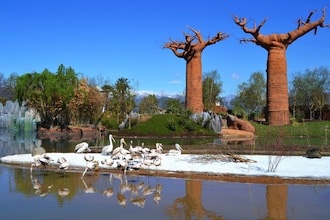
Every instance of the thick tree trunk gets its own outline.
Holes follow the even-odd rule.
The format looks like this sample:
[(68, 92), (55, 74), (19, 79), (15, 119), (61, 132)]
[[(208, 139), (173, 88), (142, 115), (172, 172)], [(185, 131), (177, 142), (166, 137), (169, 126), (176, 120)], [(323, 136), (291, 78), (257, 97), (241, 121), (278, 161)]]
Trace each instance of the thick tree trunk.
[(286, 49), (284, 48), (277, 48), (268, 50), (267, 71), (267, 103), (268, 113), (267, 117), (269, 125), (286, 125), (290, 123), (289, 117), (288, 88), (287, 76), (286, 53), (285, 55)]
[(196, 53), (193, 58), (187, 61), (186, 66), (186, 109), (191, 111), (194, 113), (199, 113), (203, 111), (203, 103), (202, 82), (202, 68), (201, 57), (201, 53)]

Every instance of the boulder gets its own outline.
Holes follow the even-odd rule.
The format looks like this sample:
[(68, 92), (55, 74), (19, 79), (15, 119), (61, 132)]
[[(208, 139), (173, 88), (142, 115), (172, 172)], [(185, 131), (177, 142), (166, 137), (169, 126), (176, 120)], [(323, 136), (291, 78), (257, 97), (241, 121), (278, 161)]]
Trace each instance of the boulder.
[(319, 150), (315, 148), (311, 148), (310, 150), (309, 148), (303, 156), (307, 158), (313, 159), (314, 158), (318, 158), (318, 159), (322, 157), (322, 156)]

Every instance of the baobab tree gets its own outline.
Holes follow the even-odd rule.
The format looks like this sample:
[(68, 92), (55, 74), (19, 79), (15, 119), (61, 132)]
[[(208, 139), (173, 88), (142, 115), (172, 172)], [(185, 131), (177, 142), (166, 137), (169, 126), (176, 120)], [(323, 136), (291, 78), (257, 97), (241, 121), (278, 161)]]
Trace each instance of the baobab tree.
[(296, 29), (288, 33), (264, 35), (260, 33), (260, 30), (265, 23), (267, 19), (264, 19), (259, 26), (254, 25), (252, 29), (246, 27), (247, 22), (247, 18), (240, 18), (233, 15), (233, 19), (236, 24), (241, 27), (244, 32), (253, 36), (253, 39), (242, 39), (241, 42), (252, 42), (268, 51), (267, 66), (267, 107), (267, 113), (266, 118), (269, 125), (284, 125), (289, 124), (289, 112), (288, 91), (287, 72), (286, 51), (289, 45), (302, 36), (313, 30), (316, 35), (318, 27), (329, 27), (329, 25), (325, 25), (324, 22), (327, 10), (323, 9), (322, 17), (318, 20), (314, 22), (311, 22), (311, 17), (316, 11), (311, 12), (305, 21), (298, 19), (298, 25)]
[(190, 27), (189, 29), (195, 34), (191, 35), (184, 33), (185, 41), (181, 42), (172, 40), (164, 45), (163, 48), (167, 48), (172, 50), (172, 51), (177, 57), (185, 59), (186, 63), (186, 109), (191, 111), (194, 113), (199, 113), (203, 111), (202, 81), (202, 51), (208, 46), (216, 43), (228, 37), (229, 36), (220, 32), (215, 35), (212, 39), (204, 40), (200, 32)]

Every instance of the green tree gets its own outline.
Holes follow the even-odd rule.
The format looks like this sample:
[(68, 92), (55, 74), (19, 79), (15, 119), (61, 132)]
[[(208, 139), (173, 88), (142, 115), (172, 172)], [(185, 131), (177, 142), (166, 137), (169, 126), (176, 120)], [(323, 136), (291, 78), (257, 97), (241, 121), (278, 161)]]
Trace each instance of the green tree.
[(321, 119), (323, 107), (327, 104), (327, 94), (329, 93), (330, 83), (329, 69), (322, 67), (319, 68), (311, 69), (307, 69), (304, 74), (299, 73), (295, 75), (293, 80), (291, 84), (290, 94), (291, 100), (291, 105), (293, 105), (295, 110), (298, 106), (302, 107), (307, 106), (309, 113), (309, 118), (310, 120), (314, 119), (314, 115), (315, 111), (320, 110), (320, 119)]
[(168, 113), (179, 114), (183, 112), (184, 110), (184, 103), (181, 102), (180, 99), (176, 98), (170, 98), (166, 100), (165, 104), (165, 108), (166, 108)]
[(128, 79), (126, 78), (119, 78), (116, 82), (113, 89), (112, 96), (110, 103), (111, 109), (110, 107), (111, 112), (112, 110), (116, 116), (117, 120), (117, 124), (125, 119), (126, 119), (127, 115), (128, 114), (133, 110), (135, 103), (135, 96), (136, 95), (132, 94), (132, 88)]
[(103, 112), (103, 108), (105, 108), (106, 99), (103, 93), (97, 89), (96, 85), (89, 85), (87, 79), (80, 79), (78, 85), (74, 91), (74, 96), (70, 102), (69, 107), (70, 111), (71, 121), (74, 124), (93, 124), (96, 126), (101, 119), (105, 110)]
[(248, 115), (253, 114), (261, 114), (263, 109), (266, 104), (266, 82), (264, 76), (261, 72), (256, 72), (251, 75), (251, 76), (248, 82), (244, 82), (238, 86), (239, 88), (238, 96), (233, 100), (232, 104), (234, 107), (234, 112), (237, 111), (243, 112)]
[(21, 103), (26, 100), (29, 105), (37, 110), (41, 118), (41, 126), (48, 128), (53, 125), (59, 125), (62, 127), (68, 125), (70, 121), (69, 116), (69, 110), (67, 107), (74, 94), (74, 89), (77, 82), (77, 77), (73, 69), (71, 68), (66, 69), (63, 65), (60, 65), (56, 74), (52, 73), (46, 69), (41, 73), (34, 72), (25, 74), (19, 77), (17, 77), (15, 89), (15, 98)]
[(5, 102), (9, 100), (13, 100), (14, 98), (14, 85), (11, 83), (13, 78), (11, 77), (15, 77), (13, 75), (8, 79), (7, 80), (1, 72), (0, 74), (0, 103), (5, 104)]
[(157, 97), (153, 94), (151, 95), (149, 95), (143, 98), (139, 104), (139, 112), (143, 114), (148, 113), (148, 114), (152, 114), (155, 113), (156, 108), (158, 108), (158, 104), (159, 104)]
[(222, 82), (220, 79), (220, 77), (216, 70), (214, 70), (214, 71), (206, 73), (203, 77), (203, 86), (202, 84), (203, 92), (203, 104), (205, 109), (210, 110), (214, 107), (216, 103), (220, 101), (220, 99), (219, 95), (221, 94), (222, 90)]

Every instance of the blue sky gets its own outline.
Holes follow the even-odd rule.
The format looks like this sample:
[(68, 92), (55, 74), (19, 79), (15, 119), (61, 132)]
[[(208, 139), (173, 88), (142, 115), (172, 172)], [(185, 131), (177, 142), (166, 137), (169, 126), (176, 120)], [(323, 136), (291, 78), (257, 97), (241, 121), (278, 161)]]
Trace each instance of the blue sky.
[[(259, 71), (265, 74), (267, 57), (267, 52), (262, 48), (251, 43), (245, 44), (238, 43), (241, 38), (250, 38), (233, 21), (231, 15), (248, 18), (248, 26), (252, 28), (255, 23), (259, 24), (264, 18), (268, 18), (260, 32), (265, 34), (290, 32), (296, 28), (298, 18), (306, 19), (311, 11), (317, 9), (311, 21), (319, 20), (323, 8), (330, 5), (330, 1), (310, 0), (296, 2), (284, 0), (270, 1), (252, 0), (248, 1), (210, 0), (203, 1), (159, 0), (155, 1), (145, 0), (116, 0), (0, 0), (0, 72), (7, 76), (14, 72), (20, 75), (33, 71), (40, 72), (46, 68), (52, 72), (56, 72), (59, 65), (70, 66), (82, 77), (93, 78), (100, 82), (115, 83), (118, 78), (124, 77), (129, 79), (135, 91), (148, 91), (157, 94), (183, 94), (185, 87), (185, 60), (177, 57), (168, 49), (163, 49), (163, 44), (171, 40), (184, 41), (183, 32), (191, 33), (187, 27), (189, 26), (201, 32), (205, 40), (219, 32), (228, 34), (229, 38), (203, 49), (203, 74), (216, 70), (220, 76), (224, 91), (221, 96), (236, 94), (238, 85), (248, 80), (252, 73)], [(322, 66), (330, 68), (330, 28), (319, 28), (316, 36), (311, 32), (295, 41), (287, 50), (288, 77), (290, 81), (295, 73)], [(329, 23), (330, 8), (325, 23)]]

